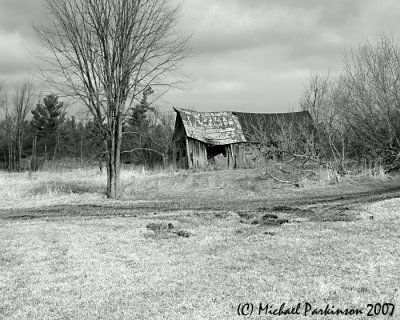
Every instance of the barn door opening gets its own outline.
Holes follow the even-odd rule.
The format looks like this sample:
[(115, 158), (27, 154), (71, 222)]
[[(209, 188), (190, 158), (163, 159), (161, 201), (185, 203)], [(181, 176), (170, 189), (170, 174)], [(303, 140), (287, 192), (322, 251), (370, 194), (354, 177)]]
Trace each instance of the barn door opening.
[(206, 149), (207, 153), (207, 157), (210, 162), (211, 159), (211, 162), (213, 158), (218, 155), (221, 154), (225, 157), (226, 157), (226, 149), (224, 145), (207, 145)]

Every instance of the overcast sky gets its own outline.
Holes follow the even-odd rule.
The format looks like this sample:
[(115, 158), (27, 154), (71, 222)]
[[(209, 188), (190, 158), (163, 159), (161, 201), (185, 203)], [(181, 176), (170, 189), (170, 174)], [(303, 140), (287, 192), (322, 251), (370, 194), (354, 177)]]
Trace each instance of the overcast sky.
[[(183, 32), (192, 33), (191, 45), (197, 55), (186, 62), (183, 70), (192, 80), (183, 91), (171, 91), (164, 97), (165, 105), (196, 109), (202, 111), (236, 110), (254, 112), (283, 112), (296, 109), (300, 97), (311, 73), (337, 73), (342, 67), (342, 59), (345, 48), (350, 46), (356, 47), (368, 38), (373, 39), (387, 32), (392, 33), (396, 39), (400, 39), (400, 1), (396, 0), (185, 0), (182, 8), (180, 26)], [(11, 83), (28, 76), (35, 64), (30, 53), (36, 42), (31, 27), (33, 21), (38, 20), (42, 10), (41, 0), (0, 0), (0, 77)]]

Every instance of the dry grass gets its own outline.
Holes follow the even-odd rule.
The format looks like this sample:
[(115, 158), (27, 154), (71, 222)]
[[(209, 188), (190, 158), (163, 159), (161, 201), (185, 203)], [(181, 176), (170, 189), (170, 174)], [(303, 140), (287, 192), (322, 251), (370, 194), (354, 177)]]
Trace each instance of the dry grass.
[[(400, 303), (396, 289), (400, 284), (398, 266), (400, 261), (398, 201), (392, 200), (378, 208), (368, 208), (377, 216), (382, 215), (382, 221), (367, 219), (356, 222), (287, 224), (279, 228), (269, 228), (240, 224), (236, 214), (230, 213), (220, 218), (207, 213), (185, 211), (169, 214), (131, 218), (43, 220), (4, 222), (0, 228), (0, 240), (3, 245), (0, 250), (0, 317), (7, 319), (235, 319), (237, 304), (246, 302), (294, 305), (307, 302), (324, 308), (327, 303), (340, 307), (366, 308), (367, 303), (384, 302)], [(191, 232), (191, 237), (155, 237), (145, 226), (155, 221), (168, 221)], [(365, 317), (352, 317), (352, 319), (365, 319)], [(299, 319), (288, 316), (284, 319)]]
[[(274, 182), (266, 176), (262, 176), (262, 170), (253, 169), (232, 171), (228, 170), (223, 170), (212, 172), (196, 172), (167, 170), (151, 171), (141, 168), (136, 170), (128, 169), (122, 170), (121, 176), (124, 199), (135, 197), (140, 199), (156, 197), (171, 198), (185, 196), (195, 193), (200, 195), (220, 197), (224, 196), (241, 197), (262, 198), (274, 191), (288, 188), (292, 190), (294, 186), (288, 186)], [(73, 201), (80, 198), (87, 199), (103, 199), (106, 186), (106, 173), (100, 174), (99, 169), (61, 169), (35, 172), (31, 174), (25, 172), (21, 173), (11, 173), (0, 171), (0, 206), (7, 207), (15, 206), (17, 201), (21, 200), (31, 202), (36, 201), (45, 205), (45, 201), (67, 199)], [(319, 168), (315, 170), (316, 175), (299, 176), (301, 189), (315, 189), (344, 182), (350, 183), (354, 182), (370, 184), (390, 181), (390, 177), (386, 175), (380, 166), (363, 170), (351, 175), (340, 177), (331, 170)]]
[[(366, 205), (355, 204), (351, 209), (358, 221), (322, 220), (332, 215), (332, 206), (324, 211), (315, 211), (318, 204), (291, 211), (285, 205), (311, 197), (333, 195), (345, 195), (349, 192), (371, 192), (399, 184), (397, 178), (378, 179), (362, 175), (345, 179), (338, 185), (316, 183), (300, 188), (278, 184), (262, 178), (255, 170), (224, 171), (208, 173), (124, 171), (122, 175), (125, 190), (124, 199), (117, 201), (107, 200), (103, 194), (105, 178), (93, 170), (74, 170), (62, 172), (40, 172), (33, 175), (0, 173), (0, 207), (8, 209), (0, 211), (0, 319), (236, 319), (238, 304), (247, 302), (291, 306), (307, 302), (323, 309), (328, 303), (339, 308), (363, 308), (364, 314), (350, 319), (365, 319), (367, 303), (390, 302), (399, 305), (400, 266), (400, 215), (398, 198)], [(253, 214), (262, 205), (261, 214), (276, 214), (290, 221), (278, 226), (252, 223)], [(153, 231), (148, 225), (166, 225), (170, 223), (178, 230), (185, 230), (190, 237), (180, 237), (177, 232)], [(15, 210), (35, 216), (34, 207), (48, 210), (43, 218), (29, 219), (11, 215)], [(136, 210), (145, 201), (156, 203), (159, 209)], [(96, 204), (96, 215), (88, 213), (89, 208), (79, 204)], [(269, 202), (281, 204), (280, 209), (270, 209)], [(181, 209), (169, 210), (175, 200)], [(190, 209), (189, 205), (197, 201), (198, 209)], [(282, 316), (281, 319), (300, 319), (296, 316)], [(66, 215), (57, 215), (55, 211), (63, 209)], [(71, 213), (81, 210), (80, 217)], [(247, 214), (251, 219), (243, 221)], [(349, 319), (339, 316), (334, 319)]]

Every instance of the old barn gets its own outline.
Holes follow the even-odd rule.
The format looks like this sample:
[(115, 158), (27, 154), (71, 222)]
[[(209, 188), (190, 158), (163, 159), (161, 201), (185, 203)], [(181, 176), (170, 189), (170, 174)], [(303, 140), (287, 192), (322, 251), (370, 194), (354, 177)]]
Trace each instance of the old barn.
[(299, 112), (267, 114), (263, 113), (223, 112), (201, 112), (174, 108), (176, 115), (175, 127), (173, 137), (173, 158), (174, 166), (178, 168), (205, 168), (214, 157), (221, 154), (226, 158), (226, 168), (240, 168), (250, 166), (260, 157), (261, 146), (274, 143), (278, 136), (296, 133), (297, 138), (311, 122), (310, 114), (306, 111)]

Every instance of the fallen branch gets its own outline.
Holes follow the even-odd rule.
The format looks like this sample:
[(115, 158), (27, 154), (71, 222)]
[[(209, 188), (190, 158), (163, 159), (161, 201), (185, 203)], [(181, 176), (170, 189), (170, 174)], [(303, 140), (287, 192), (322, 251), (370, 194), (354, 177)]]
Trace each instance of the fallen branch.
[(291, 182), (293, 181), (282, 180), (277, 178), (273, 176), (267, 171), (266, 171), (261, 174), (266, 175), (267, 175), (274, 180), (280, 183), (290, 184), (296, 186), (296, 187), (300, 187), (299, 183)]
[[(289, 167), (298, 171), (305, 172), (309, 173), (313, 175), (318, 175), (315, 172), (309, 169), (301, 169), (294, 166), (287, 164), (289, 163), (286, 163), (282, 164)], [(274, 161), (273, 163), (277, 166), (280, 171), (284, 173), (290, 174), (290, 172), (285, 171), (280, 167), (283, 165), (276, 162)]]

